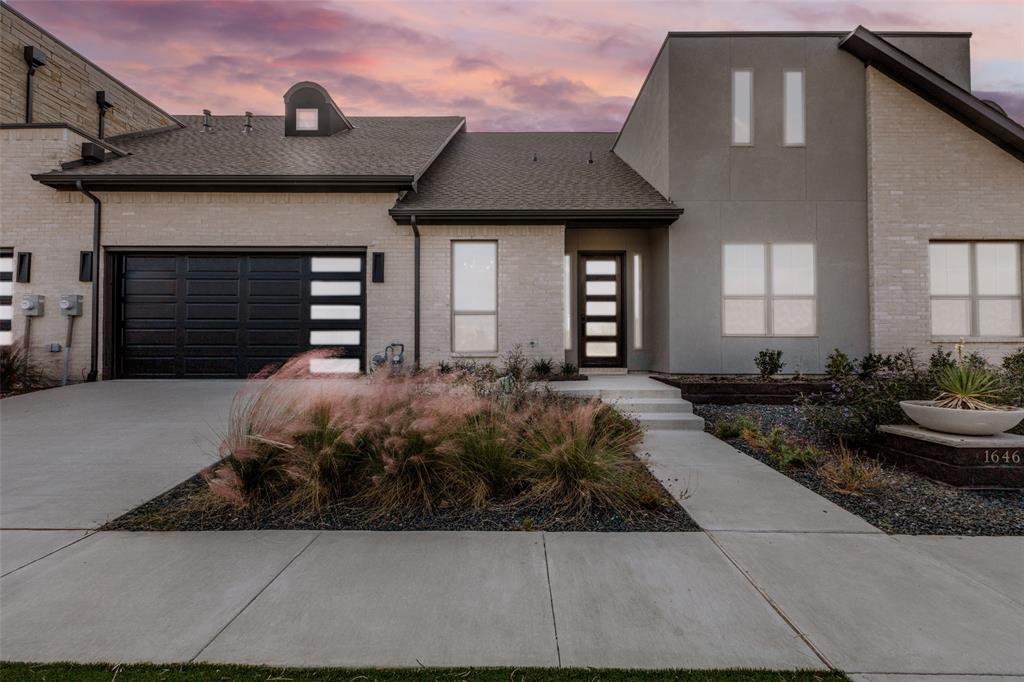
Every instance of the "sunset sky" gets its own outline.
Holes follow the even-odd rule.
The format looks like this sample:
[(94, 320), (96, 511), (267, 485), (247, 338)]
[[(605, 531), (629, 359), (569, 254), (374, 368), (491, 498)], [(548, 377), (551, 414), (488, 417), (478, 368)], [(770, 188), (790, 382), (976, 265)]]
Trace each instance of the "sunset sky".
[(311, 79), (324, 85), (349, 115), (465, 114), (469, 130), (618, 130), (667, 30), (850, 30), (860, 23), (873, 30), (972, 30), (973, 86), (977, 95), (998, 100), (1018, 121), (1024, 121), (1024, 0), (860, 2), (773, 1), (663, 2), (629, 1), (473, 2), (282, 0), (267, 1), (183, 0), (14, 0), (11, 5), (173, 114), (196, 114), (209, 107), (216, 114), (283, 114), (282, 95), (293, 82)]

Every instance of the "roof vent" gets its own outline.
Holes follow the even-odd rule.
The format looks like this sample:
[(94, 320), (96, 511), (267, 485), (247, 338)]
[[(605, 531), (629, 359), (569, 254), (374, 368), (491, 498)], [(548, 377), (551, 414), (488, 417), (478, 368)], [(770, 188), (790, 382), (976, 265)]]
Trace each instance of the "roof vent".
[(588, 151), (588, 164), (593, 164), (594, 162), (592, 151)]
[(203, 113), (202, 133), (211, 133), (212, 121), (212, 115), (210, 110), (204, 108)]
[(536, 152), (534, 152), (533, 155), (533, 162), (537, 162), (538, 160), (538, 156)]
[(328, 136), (355, 128), (345, 116), (326, 90), (317, 83), (305, 81), (293, 85), (284, 96), (286, 113), (285, 118), (285, 136)]
[(103, 162), (105, 158), (105, 149), (96, 143), (90, 142), (83, 142), (81, 148), (81, 153), (82, 159), (86, 165), (94, 165)]
[(253, 115), (252, 112), (246, 111), (244, 116), (246, 117), (242, 132), (245, 134), (249, 134), (253, 131), (252, 119)]

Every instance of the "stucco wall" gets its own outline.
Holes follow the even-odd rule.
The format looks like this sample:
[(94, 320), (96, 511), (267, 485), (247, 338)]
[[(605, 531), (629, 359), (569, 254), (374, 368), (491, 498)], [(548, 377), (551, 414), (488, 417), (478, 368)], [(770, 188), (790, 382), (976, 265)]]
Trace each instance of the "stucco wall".
[(500, 355), (518, 343), (526, 356), (533, 358), (548, 358), (558, 362), (563, 358), (563, 264), (565, 231), (562, 226), (428, 226), (421, 226), (422, 307), (421, 312), (422, 364), (429, 365), (451, 358), (451, 241), (456, 240), (497, 240), (498, 247), (498, 354), (474, 355), (473, 359), (482, 362), (498, 362)]
[[(819, 372), (833, 347), (860, 356), (868, 350), (865, 138), (863, 64), (837, 48), (837, 38), (826, 36), (682, 36), (670, 38), (670, 195), (686, 212), (669, 230), (668, 290), (670, 298), (669, 355), (672, 372), (755, 372), (753, 358), (763, 348), (781, 348), (788, 371)], [(818, 291), (818, 336), (811, 338), (722, 336), (722, 242), (810, 241), (816, 243)], [(754, 68), (754, 146), (731, 146), (731, 70), (746, 67)], [(806, 100), (806, 146), (783, 147), (783, 70), (804, 69)]]
[(95, 136), (98, 126), (98, 109), (95, 98), (96, 90), (104, 90), (116, 105), (106, 113), (105, 130), (107, 136), (167, 126), (175, 123), (167, 114), (45, 31), (22, 17), (4, 4), (0, 4), (0, 123), (25, 123), (25, 89), (27, 69), (23, 54), (25, 45), (40, 47), (48, 54), (49, 62), (34, 75), (33, 122), (68, 122)]
[[(1024, 239), (1024, 164), (929, 103), (870, 67), (866, 72), (868, 141), (871, 327), (872, 347), (878, 352), (895, 352), (910, 346), (927, 355), (939, 344), (930, 335), (930, 305), (928, 273), (928, 241), (942, 239)], [(997, 341), (973, 339), (973, 348), (995, 360), (1024, 343), (1022, 337)]]
[(668, 148), (667, 144), (669, 121), (668, 85), (669, 81), (669, 51), (666, 43), (660, 51), (647, 79), (641, 88), (613, 150), (656, 189), (666, 196), (670, 195)]

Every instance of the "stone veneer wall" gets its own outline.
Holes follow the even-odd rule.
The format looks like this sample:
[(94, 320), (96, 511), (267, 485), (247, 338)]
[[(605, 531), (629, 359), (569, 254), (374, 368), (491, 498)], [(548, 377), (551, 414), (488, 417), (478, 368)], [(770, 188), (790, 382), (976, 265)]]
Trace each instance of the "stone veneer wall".
[(50, 61), (34, 75), (33, 122), (68, 122), (95, 136), (98, 126), (98, 108), (95, 101), (95, 92), (103, 89), (116, 105), (106, 113), (105, 134), (109, 136), (168, 126), (176, 123), (170, 116), (42, 29), (0, 3), (0, 123), (25, 123), (25, 91), (27, 68), (23, 55), (24, 46), (31, 45), (43, 48)]
[(518, 343), (529, 358), (548, 358), (560, 363), (564, 357), (563, 330), (563, 264), (565, 237), (563, 226), (429, 226), (421, 226), (422, 305), (421, 320), (422, 365), (426, 366), (451, 358), (451, 242), (457, 240), (496, 240), (498, 244), (498, 354), (472, 357), (480, 362), (498, 362), (500, 355)]
[[(871, 319), (871, 342), (874, 352), (892, 353), (910, 346), (927, 355), (938, 345), (950, 346), (951, 339), (932, 339), (930, 332), (930, 309), (928, 255), (928, 240), (949, 239), (975, 240), (996, 239), (1024, 240), (1024, 164), (937, 108), (874, 69), (867, 68), (867, 123), (869, 206), (868, 210)], [(970, 339), (973, 349), (995, 361), (1024, 344), (1024, 338)]]

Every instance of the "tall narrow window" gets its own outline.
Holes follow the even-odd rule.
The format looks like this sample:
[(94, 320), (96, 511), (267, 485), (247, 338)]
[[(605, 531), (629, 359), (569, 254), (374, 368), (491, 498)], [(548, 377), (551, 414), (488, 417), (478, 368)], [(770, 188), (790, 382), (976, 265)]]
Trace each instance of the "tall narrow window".
[(805, 144), (805, 112), (804, 71), (793, 70), (784, 72), (784, 144), (788, 146), (801, 146)]
[(633, 330), (633, 345), (634, 349), (639, 349), (643, 347), (643, 302), (642, 279), (642, 262), (640, 254), (634, 254), (633, 259), (633, 308), (632, 312)]
[(563, 316), (564, 338), (564, 349), (569, 351), (572, 347), (571, 302), (571, 256), (567, 254), (564, 256), (563, 273)]
[(749, 69), (733, 70), (732, 77), (732, 144), (737, 145), (753, 145), (753, 71)]
[(723, 248), (723, 334), (727, 336), (816, 336), (816, 292), (814, 244), (779, 243), (775, 244), (725, 244)]
[(497, 335), (497, 241), (453, 241), (452, 246), (452, 351), (466, 353), (496, 353), (498, 348)]
[(929, 245), (929, 265), (931, 304), (931, 328), (933, 336), (1019, 337), (1022, 333), (1022, 307), (1021, 244), (1017, 242), (934, 242)]

